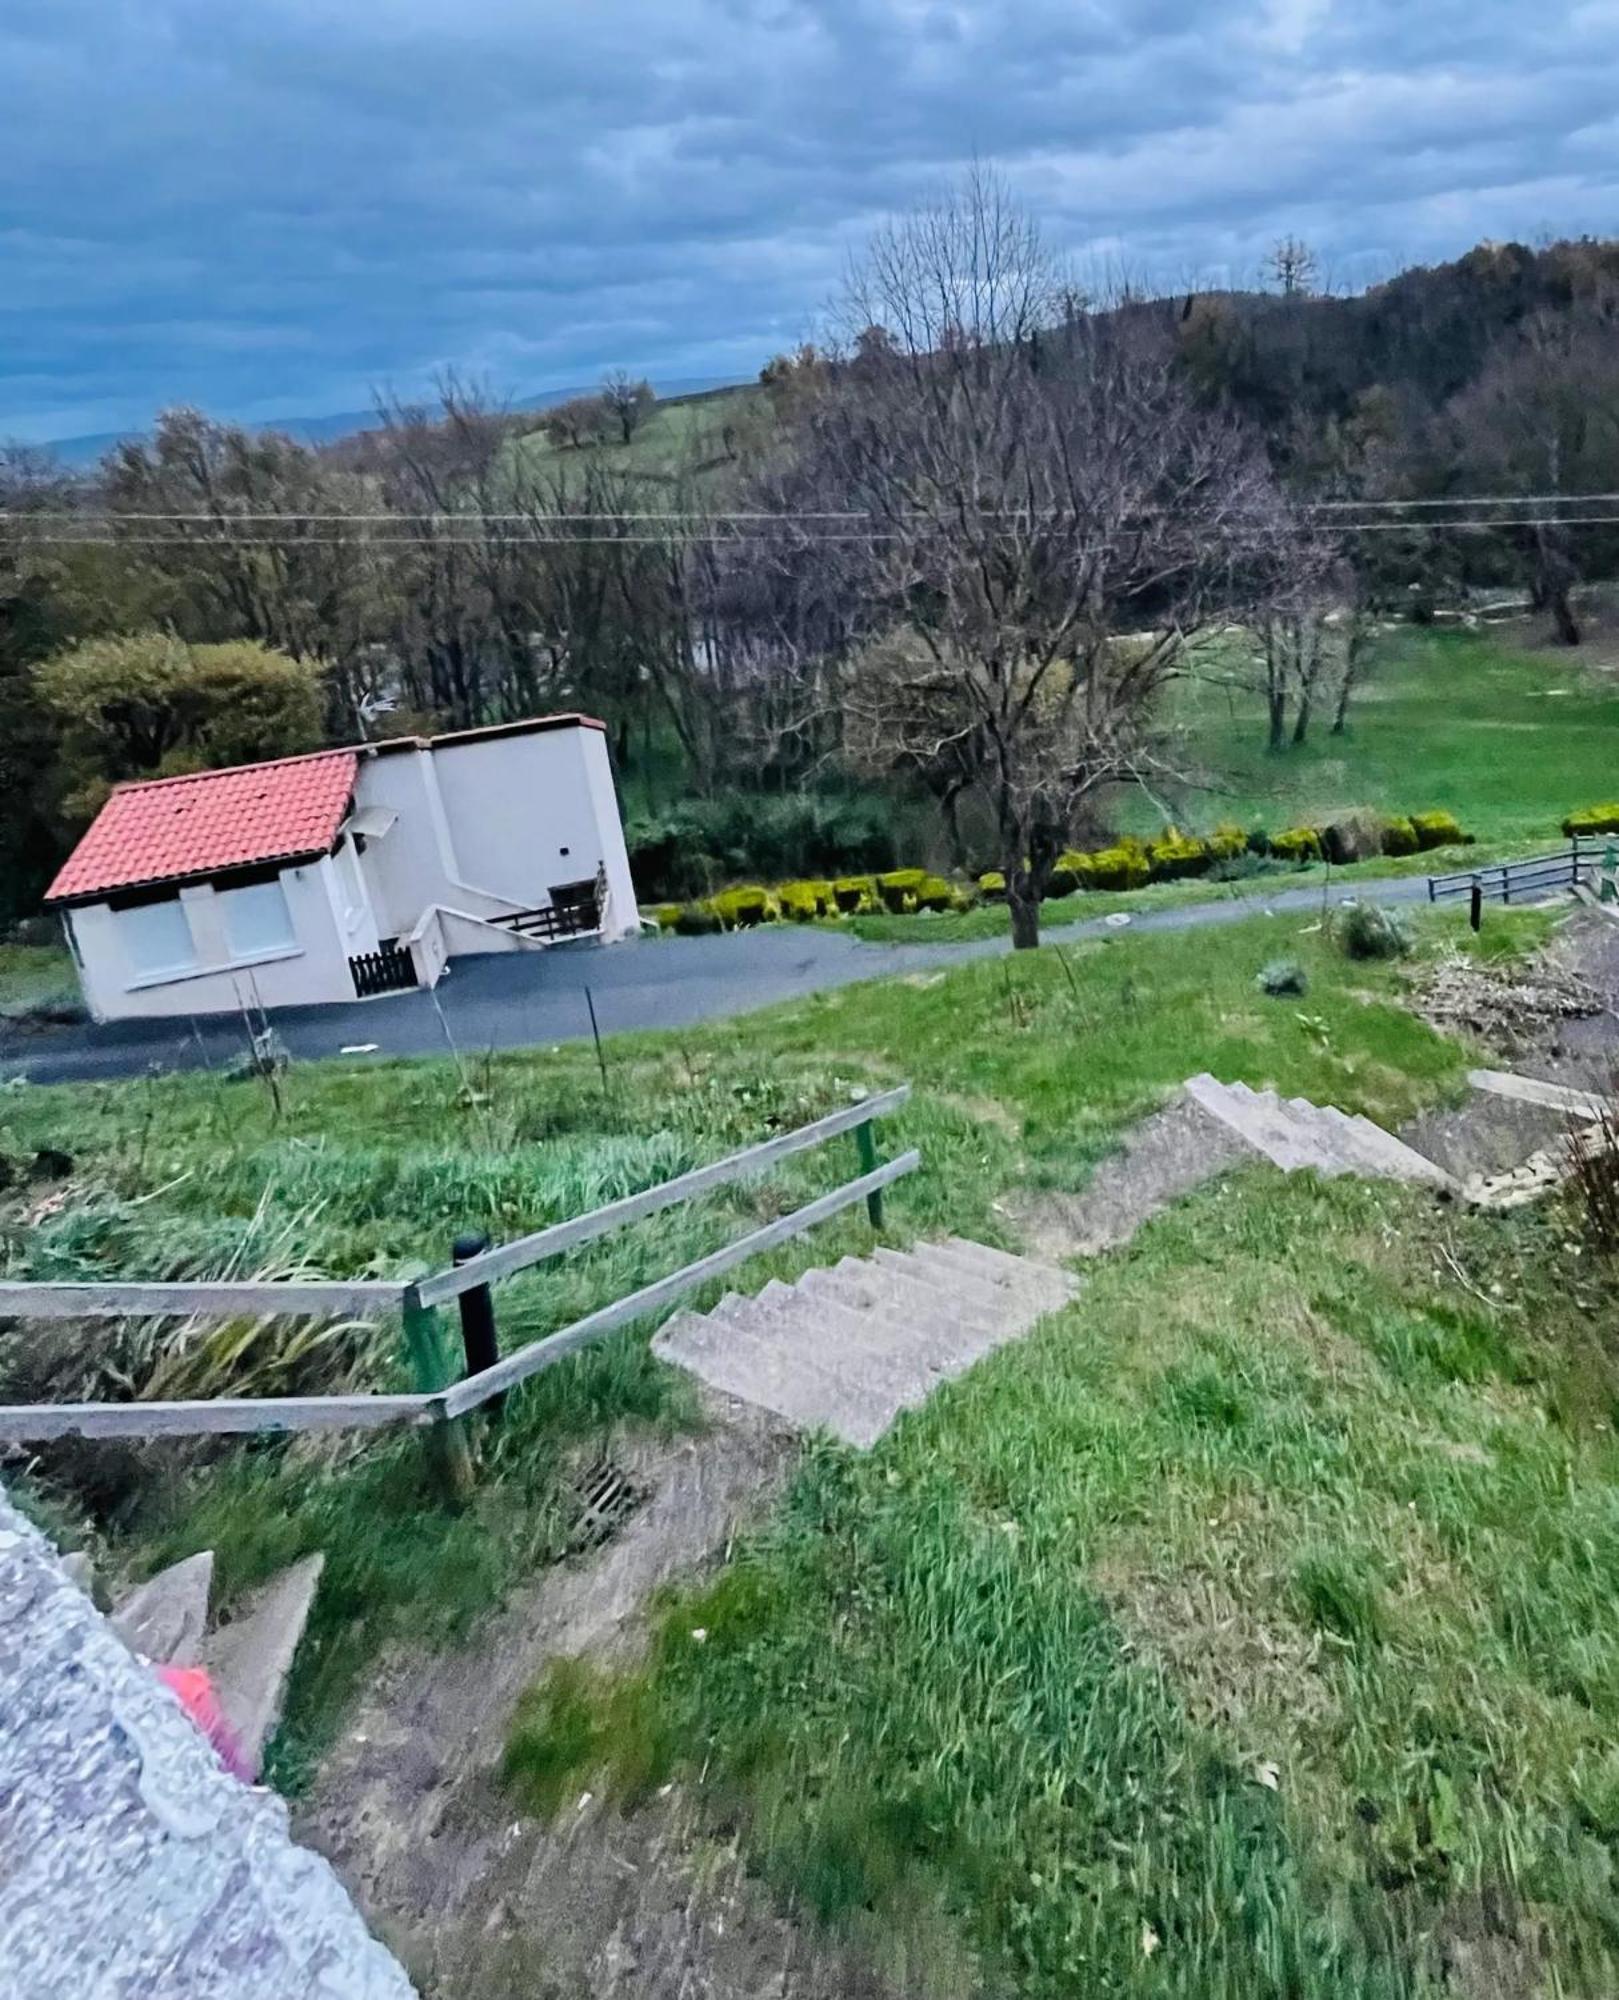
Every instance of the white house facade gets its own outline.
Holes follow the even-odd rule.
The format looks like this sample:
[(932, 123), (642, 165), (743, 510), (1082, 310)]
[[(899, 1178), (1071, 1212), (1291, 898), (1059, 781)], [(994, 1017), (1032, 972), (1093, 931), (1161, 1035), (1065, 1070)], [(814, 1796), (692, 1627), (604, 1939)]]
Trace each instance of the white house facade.
[(46, 900), (61, 911), (89, 1011), (98, 1020), (230, 1012), (339, 1001), (436, 983), (450, 959), (462, 954), (539, 949), (567, 938), (621, 939), (639, 934), (640, 924), (602, 725), (590, 718), (568, 714), (429, 738), (409, 738), (118, 787), (55, 880)]

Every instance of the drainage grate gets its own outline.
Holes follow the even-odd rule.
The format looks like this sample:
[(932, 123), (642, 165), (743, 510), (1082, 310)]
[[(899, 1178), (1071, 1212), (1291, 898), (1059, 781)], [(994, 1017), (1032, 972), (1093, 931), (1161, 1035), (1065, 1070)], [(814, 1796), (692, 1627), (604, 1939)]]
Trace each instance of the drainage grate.
[(570, 1529), (565, 1554), (572, 1556), (591, 1552), (605, 1545), (647, 1498), (646, 1491), (630, 1481), (619, 1467), (604, 1459), (590, 1465), (573, 1486), (577, 1510)]

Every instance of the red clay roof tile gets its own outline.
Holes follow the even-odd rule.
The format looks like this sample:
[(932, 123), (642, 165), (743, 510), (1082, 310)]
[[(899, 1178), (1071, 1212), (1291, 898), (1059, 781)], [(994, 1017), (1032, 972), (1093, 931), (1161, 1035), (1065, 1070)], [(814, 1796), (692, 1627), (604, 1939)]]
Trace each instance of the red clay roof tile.
[(121, 786), (114, 792), (51, 885), (47, 902), (77, 901), (116, 890), (204, 876), (232, 868), (311, 856), (330, 850), (354, 790), (357, 767), (356, 752), (340, 750)]

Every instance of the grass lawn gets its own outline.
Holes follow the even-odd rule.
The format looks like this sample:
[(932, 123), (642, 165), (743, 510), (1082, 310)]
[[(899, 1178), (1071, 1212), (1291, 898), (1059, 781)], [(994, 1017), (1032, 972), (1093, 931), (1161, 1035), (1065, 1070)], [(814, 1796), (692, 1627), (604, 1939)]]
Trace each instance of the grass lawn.
[(1411, 1192), (1253, 1172), (1202, 1194), (1104, 1263), (1074, 1306), (940, 1394), (868, 1455), (812, 1453), (782, 1515), (708, 1588), (668, 1608), (650, 1671), (615, 1682), (564, 1669), (533, 1690), (508, 1748), (519, 1797), (697, 1780), (776, 1880), (827, 1919), (850, 1925), (928, 1994), (967, 1990), (966, 1961), (989, 1993), (1313, 1997), (1613, 1992), (1619, 1844), (1619, 1476), (1609, 1280), (1570, 1269), (1554, 1221), (1446, 1216)]
[[(622, 1682), (571, 1669), (533, 1694), (511, 1743), (517, 1794), (545, 1804), (563, 1783), (697, 1781), (774, 1881), (945, 1996), (979, 1973), (989, 1994), (1411, 1994), (1443, 1965), (1505, 1966), (1504, 1991), (1609, 1992), (1619, 1834), (1616, 1379), (1601, 1330), (1613, 1290), (1544, 1217), (1464, 1218), (1401, 1190), (1252, 1173), (1205, 1192), (1096, 1267), (1073, 1307), (906, 1418), (871, 1455), (813, 1445), (778, 1518), (704, 1592), (669, 1606), (650, 1670)], [(259, 1088), (198, 1076), (0, 1096), (0, 1154), (58, 1145), (78, 1155), (73, 1198), (54, 1213), (0, 1212), (6, 1274), (163, 1276), (261, 1268), (404, 1274), (470, 1223), (503, 1237), (642, 1185), (902, 1075), (919, 1089), (882, 1143), (920, 1145), (925, 1168), (892, 1191), (895, 1239), (952, 1229), (1010, 1244), (998, 1198), (1016, 1187), (1079, 1187), (1127, 1122), (1198, 1068), (1395, 1121), (1459, 1087), (1469, 1057), (1398, 1005), (1402, 966), (1350, 964), (1305, 919), (1263, 918), (1193, 938), (1135, 935), (840, 990), (691, 1034), (613, 1040), (606, 1096), (587, 1051), (294, 1070), (279, 1117)], [(225, 1597), (315, 1546), (329, 1562), (277, 1767), (292, 1782), (332, 1734), (356, 1675), (391, 1636), (447, 1643), (566, 1540), (566, 1456), (618, 1422), (690, 1422), (683, 1381), (649, 1362), (643, 1331), (625, 1334), (518, 1391), (470, 1512), (454, 1519), (425, 1500), (415, 1442), (236, 1446), (201, 1461), (76, 1450), (27, 1484), (33, 1505), (71, 1524), (91, 1501), (97, 1540), (131, 1570), (212, 1544)], [(852, 1170), (845, 1148), (613, 1240), (500, 1291), (502, 1334), (513, 1345), (801, 1200)], [(265, 1387), (323, 1368), (392, 1381), (391, 1335), (341, 1334), (311, 1358), (272, 1327), (247, 1351)], [(93, 1367), (214, 1369), (219, 1355), (133, 1327)], [(852, 1216), (744, 1272), (749, 1287), (871, 1242)], [(1253, 974), (1285, 954), (1310, 974), (1303, 999), (1266, 999)], [(1513, 953), (1545, 929), (1527, 913), (1488, 924), (1481, 949)], [(0, 1339), (8, 1394), (32, 1359), (15, 1334)], [(1424, 947), (1467, 939), (1464, 919), (1425, 918)]]
[[(1207, 768), (1214, 792), (1197, 796), (1186, 812), (1195, 825), (1224, 817), (1273, 829), (1360, 804), (1392, 812), (1449, 808), (1481, 842), (1526, 841), (1556, 846), (1561, 819), (1572, 809), (1607, 800), (1619, 787), (1619, 677), (1585, 665), (1577, 654), (1526, 649), (1501, 633), (1432, 632), (1403, 627), (1380, 638), (1368, 682), (1356, 696), (1347, 733), (1335, 738), (1318, 722), (1307, 745), (1272, 756), (1266, 750), (1262, 703), (1256, 695), (1202, 681), (1182, 684), (1174, 718), (1188, 733), (1188, 754)], [(1161, 816), (1135, 801), (1130, 813), (1139, 830), (1157, 827)]]
[(0, 1023), (11, 1012), (52, 997), (77, 994), (77, 983), (70, 958), (64, 947), (0, 944)]

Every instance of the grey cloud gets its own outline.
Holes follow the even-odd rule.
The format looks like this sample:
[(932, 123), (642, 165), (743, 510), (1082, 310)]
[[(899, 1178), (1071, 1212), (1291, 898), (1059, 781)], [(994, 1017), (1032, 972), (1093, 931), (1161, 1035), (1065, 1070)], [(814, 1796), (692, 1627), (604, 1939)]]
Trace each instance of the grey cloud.
[(0, 133), (0, 430), (39, 435), (136, 423), (177, 398), (245, 416), (354, 406), (385, 380), (413, 389), (446, 361), (485, 370), (515, 392), (587, 379), (619, 363), (666, 375), (750, 372), (773, 348), (803, 335), (864, 227), (979, 157), (997, 161), (1037, 205), (1063, 248), (1167, 273), (1251, 271), (1276, 234), (1303, 228), (1337, 269), (1454, 253), (1479, 235), (1612, 225), (1619, 21), (1585, 0), (1122, 0), (783, 0), (394, 0), (384, 9), (309, 0), (8, 0), (0, 40), (12, 116)]

